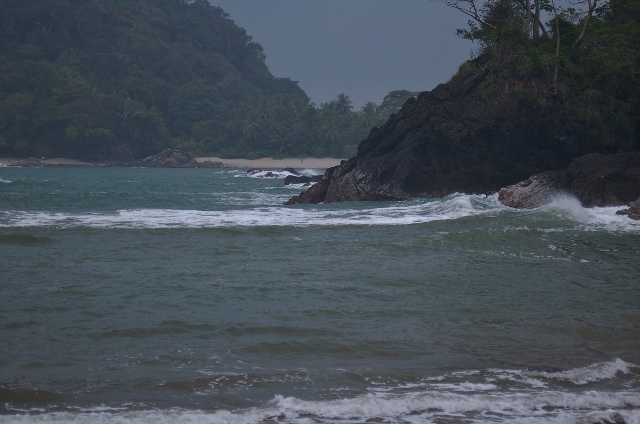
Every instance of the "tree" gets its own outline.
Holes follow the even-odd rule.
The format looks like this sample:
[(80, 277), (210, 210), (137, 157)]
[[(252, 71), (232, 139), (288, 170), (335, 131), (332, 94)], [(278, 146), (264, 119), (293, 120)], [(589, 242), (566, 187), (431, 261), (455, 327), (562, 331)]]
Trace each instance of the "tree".
[(353, 109), (352, 102), (349, 97), (349, 96), (343, 93), (339, 93), (335, 100), (334, 107), (337, 114), (343, 117), (347, 116), (351, 113)]

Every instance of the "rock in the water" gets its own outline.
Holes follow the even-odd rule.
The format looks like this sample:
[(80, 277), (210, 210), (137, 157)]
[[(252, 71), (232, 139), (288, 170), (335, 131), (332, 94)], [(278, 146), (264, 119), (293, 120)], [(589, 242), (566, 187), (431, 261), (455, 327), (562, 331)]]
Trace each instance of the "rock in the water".
[(629, 208), (620, 210), (616, 212), (616, 215), (625, 215), (632, 219), (636, 220), (640, 220), (640, 198), (638, 201), (631, 203)]
[(487, 98), (479, 87), (487, 77), (486, 64), (476, 61), (472, 72), (408, 100), (397, 114), (392, 115), (384, 126), (372, 130), (368, 138), (360, 144), (356, 156), (327, 171), (323, 180), (298, 196), (289, 200), (286, 204), (373, 200), (401, 200), (418, 197), (440, 197), (456, 192), (471, 194), (493, 192), (537, 173), (567, 167), (574, 158), (598, 150), (598, 146), (586, 123), (577, 116), (562, 97), (542, 88), (527, 101), (511, 94), (525, 83), (511, 79), (493, 96)]
[(318, 182), (324, 177), (321, 175), (306, 176), (304, 175), (288, 175), (284, 180), (284, 185), (297, 184), (309, 184), (313, 182)]
[(292, 168), (287, 167), (289, 168), (283, 168), (283, 172), (287, 172), (293, 175), (300, 176), (298, 175), (302, 175), (299, 172)]
[(504, 205), (516, 208), (534, 208), (550, 202), (556, 196), (563, 193), (575, 196), (585, 207), (602, 206), (614, 206), (625, 205), (640, 197), (640, 153), (635, 152), (612, 155), (590, 154), (575, 159), (566, 170), (544, 172), (533, 176), (528, 179), (517, 184), (506, 187), (500, 190), (499, 199)]
[(556, 186), (557, 181), (562, 171), (548, 171), (543, 173), (535, 175), (524, 181), (507, 187), (500, 190), (499, 195), (499, 201), (504, 205), (515, 208), (535, 208), (541, 206), (550, 202), (554, 196), (558, 195), (560, 191)]
[(148, 157), (141, 161), (141, 166), (150, 167), (175, 168), (217, 168), (225, 166), (219, 162), (204, 161), (206, 162), (197, 162), (190, 152), (183, 152), (176, 150), (167, 149), (155, 155)]

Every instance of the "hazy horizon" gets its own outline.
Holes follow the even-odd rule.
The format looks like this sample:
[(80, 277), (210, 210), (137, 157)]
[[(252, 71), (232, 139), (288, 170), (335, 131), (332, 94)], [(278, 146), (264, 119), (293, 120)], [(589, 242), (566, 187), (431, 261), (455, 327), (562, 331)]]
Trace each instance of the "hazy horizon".
[(322, 2), (307, 2), (296, 0), (273, 0), (260, 2), (253, 0), (209, 0), (213, 4), (220, 7), (257, 42), (263, 46), (268, 67), (275, 76), (296, 80), (316, 104), (330, 101), (340, 93), (348, 94), (357, 109), (369, 100), (379, 104), (388, 91), (403, 89), (415, 91), (429, 90), (450, 78), (462, 62), (468, 59), (474, 47), (472, 43), (457, 36), (456, 29), (466, 26), (466, 16), (438, 2), (410, 0), (400, 3), (389, 0), (326, 0)]

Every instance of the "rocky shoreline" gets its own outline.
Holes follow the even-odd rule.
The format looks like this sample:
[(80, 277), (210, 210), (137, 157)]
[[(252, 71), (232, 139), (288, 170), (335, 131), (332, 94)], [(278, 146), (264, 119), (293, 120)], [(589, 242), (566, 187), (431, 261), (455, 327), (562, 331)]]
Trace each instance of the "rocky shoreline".
[(640, 152), (631, 152), (612, 155), (590, 154), (575, 159), (567, 169), (543, 172), (516, 184), (503, 188), (499, 192), (499, 200), (506, 206), (517, 208), (535, 208), (550, 202), (555, 195), (566, 194), (576, 197), (584, 207), (605, 206), (617, 206), (628, 205), (640, 198)]
[(584, 207), (609, 206), (619, 206), (630, 205), (629, 209), (618, 210), (617, 215), (627, 215), (630, 219), (640, 220), (640, 152), (631, 152), (612, 155), (590, 154), (575, 159), (568, 168), (564, 170), (549, 171), (534, 175), (523, 181), (501, 189), (498, 198), (503, 205), (515, 208), (536, 208), (548, 203), (559, 196), (569, 195), (578, 199)]
[(487, 100), (477, 86), (487, 77), (480, 65), (477, 72), (449, 83), (439, 85), (435, 89), (408, 100), (397, 114), (391, 115), (384, 127), (372, 129), (368, 138), (360, 143), (356, 156), (327, 171), (324, 180), (306, 192), (291, 199), (288, 204), (372, 200), (402, 200), (419, 197), (440, 197), (454, 192), (473, 193), (490, 193), (544, 171), (565, 168), (573, 159), (588, 153), (597, 152), (600, 146), (589, 131), (588, 123), (581, 121), (558, 95), (552, 95), (545, 91), (545, 97), (532, 105), (513, 96), (510, 91), (502, 92)]
[(516, 207), (536, 207), (549, 201), (550, 193), (564, 192), (574, 195), (586, 206), (613, 206), (628, 205), (640, 197), (640, 152), (614, 154), (597, 137), (570, 99), (563, 97), (563, 91), (541, 86), (534, 97), (524, 97), (513, 94), (526, 89), (519, 80), (511, 80), (493, 97), (487, 98), (479, 87), (488, 75), (479, 61), (475, 71), (408, 100), (397, 114), (391, 115), (384, 127), (372, 129), (368, 138), (359, 145), (357, 155), (326, 171), (321, 181), (287, 201), (285, 205), (327, 203), (347, 201), (379, 201), (442, 197), (456, 192), (470, 194), (491, 194), (504, 189), (501, 199), (506, 205)]

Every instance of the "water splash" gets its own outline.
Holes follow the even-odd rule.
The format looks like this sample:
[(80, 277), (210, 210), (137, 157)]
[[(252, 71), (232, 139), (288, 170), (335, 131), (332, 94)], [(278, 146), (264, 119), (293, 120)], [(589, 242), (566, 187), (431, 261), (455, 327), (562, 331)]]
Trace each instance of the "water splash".
[(562, 215), (571, 219), (584, 223), (588, 223), (590, 220), (590, 215), (577, 198), (569, 194), (556, 194), (550, 203), (542, 207), (543, 210), (550, 210), (558, 212)]

